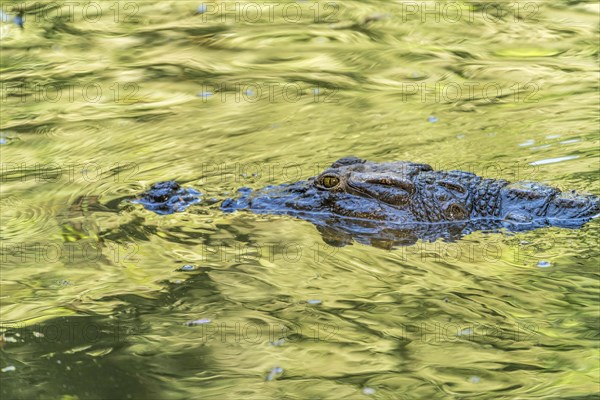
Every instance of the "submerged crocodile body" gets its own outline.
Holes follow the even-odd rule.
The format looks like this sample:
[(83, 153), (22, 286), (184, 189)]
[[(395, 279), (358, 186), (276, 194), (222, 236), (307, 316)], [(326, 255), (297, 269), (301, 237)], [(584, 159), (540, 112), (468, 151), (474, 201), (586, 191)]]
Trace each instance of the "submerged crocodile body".
[[(318, 176), (297, 183), (269, 186), (259, 190), (239, 189), (239, 197), (223, 200), (221, 210), (228, 212), (243, 210), (264, 214), (286, 214), (310, 221), (321, 231), (326, 241), (336, 245), (347, 244), (353, 240), (376, 245), (412, 244), (419, 239), (434, 240), (438, 238), (454, 239), (472, 231), (503, 228), (514, 230), (526, 230), (544, 226), (579, 227), (600, 213), (600, 197), (570, 191), (566, 192), (540, 183), (530, 182), (509, 183), (508, 181), (483, 178), (471, 173), (460, 171), (435, 171), (428, 165), (402, 161), (377, 163), (353, 157), (346, 157), (335, 162)], [(191, 204), (200, 202), (200, 192), (183, 188), (173, 181), (156, 184), (137, 201), (153, 211), (164, 214), (181, 211)]]

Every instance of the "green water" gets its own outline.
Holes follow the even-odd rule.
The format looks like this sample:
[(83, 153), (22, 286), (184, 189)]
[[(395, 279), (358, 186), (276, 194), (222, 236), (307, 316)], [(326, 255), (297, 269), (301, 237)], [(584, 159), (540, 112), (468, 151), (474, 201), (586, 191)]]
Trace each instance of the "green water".
[[(341, 248), (328, 247), (312, 224), (286, 216), (260, 216), (198, 208), (162, 217), (125, 202), (157, 181), (175, 179), (200, 190), (208, 197), (222, 198), (243, 186), (254, 188), (311, 177), (339, 157), (353, 155), (376, 161), (407, 160), (428, 163), (437, 169), (465, 169), (487, 177), (536, 181), (598, 194), (599, 143), (598, 128), (598, 3), (579, 1), (501, 2), (435, 2), (366, 1), (253, 3), (208, 2), (198, 15), (199, 1), (2, 2), (0, 64), (2, 91), (0, 122), (2, 243), (0, 396), (4, 399), (297, 399), (596, 398), (600, 382), (598, 356), (598, 220), (578, 230), (548, 228), (522, 233), (474, 233), (454, 243), (424, 242), (388, 250), (355, 243)], [(10, 20), (21, 7), (25, 13), (24, 30)]]

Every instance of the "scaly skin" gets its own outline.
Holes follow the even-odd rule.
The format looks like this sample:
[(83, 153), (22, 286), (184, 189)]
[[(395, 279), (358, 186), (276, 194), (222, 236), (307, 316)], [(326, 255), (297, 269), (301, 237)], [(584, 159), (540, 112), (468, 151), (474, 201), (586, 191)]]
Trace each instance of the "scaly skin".
[[(510, 183), (506, 181), (482, 178), (474, 174), (461, 171), (433, 171), (429, 165), (402, 161), (378, 163), (347, 156), (335, 162), (318, 176), (297, 183), (266, 187), (256, 191), (240, 189), (238, 198), (223, 201), (220, 208), (225, 211), (248, 210), (255, 213), (292, 215), (309, 221), (316, 225), (326, 238), (335, 243), (343, 236), (342, 245), (354, 239), (371, 244), (375, 241), (411, 243), (420, 238), (431, 240), (441, 237), (452, 239), (477, 229), (493, 229), (504, 227), (514, 230), (521, 230), (547, 226), (579, 227), (600, 213), (600, 201), (597, 196), (578, 194), (572, 191), (564, 193), (557, 189), (539, 183), (527, 182)], [(160, 213), (178, 212), (198, 200), (199, 193), (191, 189), (183, 189), (173, 182), (158, 183), (138, 201), (148, 208)]]

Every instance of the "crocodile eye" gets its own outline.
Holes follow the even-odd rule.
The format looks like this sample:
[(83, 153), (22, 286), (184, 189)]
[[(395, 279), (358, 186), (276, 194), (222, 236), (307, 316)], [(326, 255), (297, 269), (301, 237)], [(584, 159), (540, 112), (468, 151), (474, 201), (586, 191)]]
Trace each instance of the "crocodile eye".
[(338, 177), (334, 176), (323, 176), (321, 180), (323, 186), (328, 189), (333, 188), (339, 184), (340, 180)]
[(465, 220), (468, 216), (467, 211), (461, 206), (457, 204), (451, 204), (445, 211), (444, 213), (446, 217), (450, 220)]

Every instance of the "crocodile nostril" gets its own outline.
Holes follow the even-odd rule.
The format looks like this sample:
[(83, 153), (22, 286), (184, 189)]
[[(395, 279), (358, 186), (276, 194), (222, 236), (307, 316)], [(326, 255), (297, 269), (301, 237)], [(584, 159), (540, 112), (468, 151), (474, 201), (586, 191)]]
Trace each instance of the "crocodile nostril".
[(467, 218), (467, 211), (460, 205), (456, 204), (452, 204), (448, 206), (444, 212), (444, 215), (450, 220), (463, 220)]

